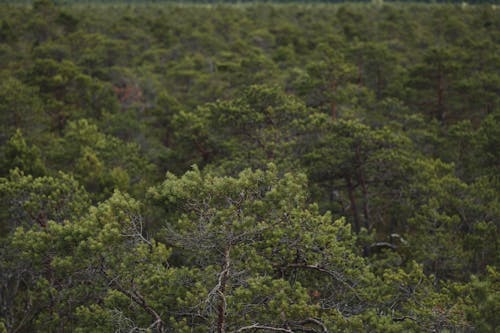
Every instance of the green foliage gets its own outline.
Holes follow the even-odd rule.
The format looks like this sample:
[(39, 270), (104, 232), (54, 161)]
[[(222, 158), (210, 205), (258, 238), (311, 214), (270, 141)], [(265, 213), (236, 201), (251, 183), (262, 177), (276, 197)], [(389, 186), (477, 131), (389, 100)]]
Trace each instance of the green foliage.
[(487, 116), (478, 132), (477, 138), (480, 151), (480, 164), (485, 170), (485, 174), (491, 176), (493, 181), (498, 185), (498, 176), (500, 156), (497, 149), (499, 142), (500, 133), (498, 133), (500, 116), (498, 111)]
[(395, 200), (391, 195), (399, 195), (399, 192), (391, 193), (386, 190), (400, 191), (405, 184), (404, 175), (408, 173), (410, 165), (410, 155), (414, 153), (409, 139), (404, 135), (385, 127), (380, 129), (371, 128), (357, 121), (331, 121), (320, 118), (316, 120), (319, 124), (310, 127), (311, 134), (310, 145), (304, 159), (304, 163), (311, 178), (318, 187), (317, 200), (325, 203), (326, 207), (342, 214), (351, 216), (356, 231), (360, 232), (361, 226), (368, 230), (375, 228), (395, 228), (386, 222), (393, 223), (394, 219), (390, 214), (401, 215), (397, 202), (390, 208), (384, 207), (380, 203)]
[(478, 330), (491, 331), (497, 330), (500, 324), (497, 315), (500, 305), (499, 293), (500, 283), (500, 278), (496, 269), (492, 267), (488, 267), (487, 274), (482, 281), (476, 277), (473, 278), (470, 284), (472, 299), (472, 306), (468, 312), (468, 317), (475, 323)]
[(52, 59), (37, 59), (28, 75), (30, 84), (38, 88), (42, 97), (44, 98), (45, 110), (51, 118), (51, 125), (54, 130), (62, 131), (66, 125), (68, 119), (76, 119), (84, 117), (89, 117), (100, 119), (104, 111), (111, 111), (116, 109), (116, 102), (113, 97), (111, 87), (100, 82), (85, 74), (81, 73), (79, 68), (72, 62), (68, 60), (64, 60), (60, 62)]
[[(225, 172), (230, 172), (241, 169), (244, 165), (257, 168), (265, 166), (270, 160), (283, 165), (293, 165), (297, 157), (297, 142), (301, 133), (304, 129), (310, 111), (298, 100), (286, 95), (277, 88), (271, 88), (263, 86), (250, 86), (236, 98), (230, 101), (220, 101), (198, 108), (195, 114), (181, 113), (176, 120), (181, 124), (189, 126), (177, 140), (192, 142), (198, 148), (204, 163), (217, 159), (219, 163)], [(192, 136), (187, 139), (187, 134)]]
[[(305, 177), (301, 175), (287, 174), (280, 178), (275, 166), (270, 165), (268, 171), (243, 171), (237, 178), (205, 176), (196, 168), (180, 178), (170, 175), (160, 187), (150, 190), (150, 196), (168, 211), (175, 209), (164, 235), (173, 248), (188, 254), (183, 256), (182, 264), (218, 272), (219, 283), (210, 279), (202, 283), (215, 286), (207, 297), (209, 328), (224, 326), (235, 328), (251, 325), (257, 317), (263, 325), (279, 327), (286, 322), (297, 324), (310, 317), (318, 317), (322, 311), (320, 305), (341, 302), (345, 305), (344, 311), (349, 313), (358, 307), (363, 297), (354, 285), (368, 283), (370, 275), (362, 259), (355, 254), (353, 235), (342, 220), (332, 224), (330, 215), (319, 215), (317, 207), (308, 205), (305, 190)], [(222, 303), (226, 309), (222, 319), (219, 307)]]
[(15, 134), (3, 147), (1, 154), (2, 161), (0, 164), (0, 175), (4, 176), (8, 174), (9, 170), (17, 168), (28, 174), (35, 176), (42, 176), (45, 172), (45, 167), (40, 155), (40, 150), (33, 146), (29, 147), (26, 142), (20, 129), (18, 129)]
[[(426, 311), (414, 313), (416, 299), (432, 303), (438, 295), (429, 296), (432, 284), (417, 264), (408, 273), (403, 270), (385, 271), (383, 279), (377, 278), (365, 261), (356, 251), (356, 238), (342, 219), (332, 222), (330, 214), (320, 215), (316, 206), (307, 204), (305, 176), (298, 174), (286, 174), (280, 179), (275, 166), (271, 165), (267, 171), (243, 171), (237, 178), (217, 177), (202, 173), (196, 168), (180, 178), (170, 174), (161, 186), (150, 190), (150, 197), (169, 212), (168, 225), (164, 235), (166, 242), (171, 243), (175, 253), (184, 253), (179, 264), (219, 271), (218, 282), (207, 297), (211, 305), (210, 327), (219, 327), (221, 319), (217, 304), (224, 304), (225, 309), (223, 321), (229, 327), (246, 327), (255, 322), (270, 327), (317, 324), (312, 318), (328, 318), (324, 324), (330, 326), (327, 321), (340, 315), (345, 324), (331, 323), (336, 330), (354, 329), (358, 323), (372, 327), (414, 328), (436, 325), (434, 314)], [(382, 308), (391, 305), (392, 319), (373, 318), (369, 305), (375, 302)], [(405, 317), (410, 315), (418, 324), (389, 324), (399, 316)], [(462, 318), (450, 318), (447, 324), (455, 327)], [(217, 281), (205, 280), (205, 284)]]
[(38, 0), (0, 6), (0, 332), (346, 332), (497, 331), (500, 212), (499, 191), (499, 17), (496, 6), (386, 3), (356, 4), (211, 4), (198, 5), (137, 2), (118, 3)]
[(11, 231), (20, 226), (29, 228), (35, 226), (45, 228), (49, 220), (61, 223), (68, 219), (73, 219), (77, 218), (85, 213), (89, 205), (89, 197), (87, 193), (75, 179), (68, 175), (61, 172), (53, 177), (49, 176), (37, 177), (30, 175), (26, 175), (18, 169), (12, 169), (7, 178), (0, 178), (0, 186), (2, 226), (2, 236), (6, 236), (5, 231)]
[[(100, 330), (121, 325), (134, 319), (138, 324), (149, 321), (146, 303), (150, 302), (150, 292), (155, 292), (158, 281), (164, 281), (167, 275), (173, 275), (168, 269), (167, 261), (169, 253), (165, 246), (152, 240), (146, 239), (142, 233), (143, 222), (139, 212), (139, 203), (127, 196), (117, 192), (107, 201), (90, 209), (88, 214), (78, 220), (67, 221), (63, 223), (49, 222), (45, 229), (17, 230), (14, 236), (12, 245), (20, 250), (20, 260), (28, 262), (38, 268), (40, 276), (37, 283), (26, 286), (39, 294), (45, 289), (50, 293), (33, 306), (51, 304), (34, 313), (30, 322), (22, 324), (37, 330), (47, 330), (56, 329), (60, 323), (69, 321), (73, 327), (83, 324), (82, 331), (94, 328)], [(82, 293), (87, 295), (83, 298), (74, 298)], [(87, 320), (92, 315), (92, 326)], [(74, 315), (78, 315), (76, 323)], [(157, 292), (167, 292), (161, 289)]]
[(10, 76), (2, 79), (0, 85), (0, 126), (1, 130), (0, 141), (3, 145), (7, 139), (16, 133), (17, 129), (21, 130), (31, 138), (36, 137), (46, 130), (46, 122), (43, 118), (42, 107), (40, 99), (38, 95), (38, 90), (27, 86), (15, 78)]
[(139, 147), (133, 143), (127, 143), (115, 137), (104, 134), (94, 125), (85, 119), (69, 123), (63, 137), (54, 143), (51, 153), (50, 159), (58, 168), (72, 172), (75, 177), (89, 192), (93, 193), (96, 200), (101, 200), (110, 196), (115, 189), (127, 191), (143, 190), (149, 180), (154, 178), (155, 174), (154, 166), (142, 158)]

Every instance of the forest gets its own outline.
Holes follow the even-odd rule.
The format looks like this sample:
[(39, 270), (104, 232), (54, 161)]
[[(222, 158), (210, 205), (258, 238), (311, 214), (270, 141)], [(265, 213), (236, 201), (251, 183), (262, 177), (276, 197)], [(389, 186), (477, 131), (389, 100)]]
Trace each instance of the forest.
[(248, 333), (409, 332), (497, 332), (500, 328), (500, 9), (491, 4), (351, 3), (282, 4), (66, 3), (38, 0), (30, 4), (0, 3), (0, 333), (56, 332)]

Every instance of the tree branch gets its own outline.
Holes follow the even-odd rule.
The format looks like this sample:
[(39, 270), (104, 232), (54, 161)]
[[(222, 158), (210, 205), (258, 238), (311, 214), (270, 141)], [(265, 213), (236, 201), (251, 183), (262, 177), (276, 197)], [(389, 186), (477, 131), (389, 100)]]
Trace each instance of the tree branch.
[(225, 333), (225, 316), (227, 303), (226, 301), (225, 292), (227, 281), (229, 277), (230, 263), (230, 251), (231, 247), (229, 244), (224, 251), (224, 259), (223, 270), (220, 276), (219, 283), (219, 287), (217, 291), (220, 299), (219, 300), (218, 310), (217, 331), (219, 333)]
[(327, 328), (324, 324), (324, 323), (317, 319), (313, 318), (308, 318), (304, 320), (303, 321), (291, 323), (294, 325), (303, 325), (309, 323), (311, 323), (321, 327), (322, 331), (322, 333), (327, 333), (329, 332)]
[(293, 263), (295, 264), (289, 264), (285, 267), (288, 268), (298, 268), (314, 270), (324, 273), (328, 275), (345, 285), (348, 289), (352, 291), (357, 299), (361, 301), (362, 300), (361, 298), (355, 289), (348, 283), (336, 272), (317, 265), (312, 265), (298, 263), (298, 264)]
[(257, 324), (253, 324), (253, 325), (242, 327), (234, 331), (229, 332), (232, 333), (238, 333), (250, 330), (264, 330), (277, 332), (294, 333), (291, 329), (274, 327), (270, 326), (263, 325)]
[(392, 250), (396, 250), (397, 248), (397, 246), (391, 243), (385, 242), (377, 242), (372, 244), (368, 247), (371, 249), (375, 248), (379, 249), (384, 248), (388, 248)]
[(165, 324), (158, 313), (148, 304), (143, 296), (136, 290), (129, 291), (122, 287), (115, 277), (115, 279), (110, 278), (106, 273), (102, 267), (100, 273), (107, 279), (110, 286), (114, 286), (114, 288), (130, 298), (132, 301), (141, 307), (149, 314), (153, 317), (155, 321), (151, 326), (156, 326), (159, 332), (164, 332)]

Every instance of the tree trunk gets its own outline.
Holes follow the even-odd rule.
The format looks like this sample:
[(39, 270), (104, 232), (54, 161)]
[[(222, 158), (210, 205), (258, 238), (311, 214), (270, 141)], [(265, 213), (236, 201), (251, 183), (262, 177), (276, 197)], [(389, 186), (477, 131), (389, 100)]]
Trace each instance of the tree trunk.
[(354, 194), (354, 190), (355, 190), (353, 183), (352, 185), (352, 180), (350, 176), (346, 176), (345, 179), (346, 179), (348, 192), (350, 203), (351, 208), (354, 220), (354, 227), (356, 232), (359, 233), (360, 229), (359, 216), (355, 198)]
[(225, 333), (225, 325), (226, 303), (226, 299), (225, 295), (227, 282), (229, 277), (230, 263), (230, 251), (231, 247), (229, 244), (224, 251), (224, 260), (221, 274), (219, 278), (219, 287), (218, 291), (219, 297), (218, 311), (217, 328), (217, 333)]
[(359, 184), (360, 184), (363, 196), (363, 205), (364, 225), (367, 230), (371, 229), (370, 228), (370, 222), (371, 220), (369, 210), (369, 205), (368, 192), (364, 174), (362, 164), (360, 153), (360, 148), (358, 144), (356, 147), (356, 161), (358, 165), (357, 175)]
[(444, 122), (445, 116), (444, 94), (445, 86), (445, 81), (443, 72), (441, 68), (439, 68), (437, 87), (437, 117), (440, 122)]

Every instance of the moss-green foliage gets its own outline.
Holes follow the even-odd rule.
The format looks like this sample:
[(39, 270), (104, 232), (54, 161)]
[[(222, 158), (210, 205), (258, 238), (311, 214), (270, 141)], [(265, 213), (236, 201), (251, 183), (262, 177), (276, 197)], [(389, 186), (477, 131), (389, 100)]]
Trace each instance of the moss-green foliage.
[(6, 144), (2, 146), (2, 150), (1, 155), (2, 161), (0, 165), (1, 175), (4, 176), (8, 174), (10, 170), (17, 168), (28, 174), (36, 176), (41, 176), (46, 172), (44, 163), (41, 158), (41, 154), (37, 146), (29, 147), (20, 129), (17, 129), (16, 133), (12, 136)]
[(495, 5), (386, 4), (375, 0), (372, 4), (289, 4), (191, 5), (183, 4), (92, 2), (38, 0), (28, 4), (0, 4), (0, 332), (438, 332), (498, 331), (500, 240), (499, 116), (500, 18)]
[(31, 175), (27, 175), (17, 168), (12, 170), (7, 178), (0, 178), (0, 193), (2, 200), (2, 228), (12, 231), (17, 227), (45, 227), (50, 220), (60, 223), (66, 220), (75, 219), (84, 214), (90, 205), (88, 193), (83, 188), (72, 176), (60, 172), (54, 176), (49, 176), (35, 177)]

